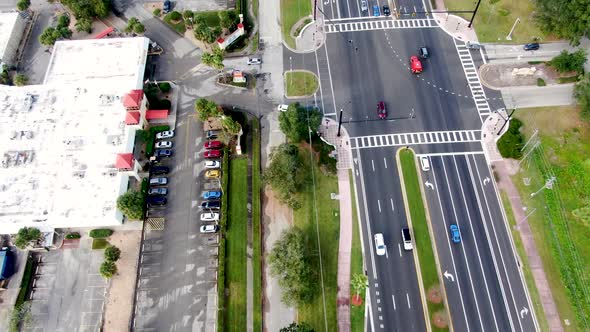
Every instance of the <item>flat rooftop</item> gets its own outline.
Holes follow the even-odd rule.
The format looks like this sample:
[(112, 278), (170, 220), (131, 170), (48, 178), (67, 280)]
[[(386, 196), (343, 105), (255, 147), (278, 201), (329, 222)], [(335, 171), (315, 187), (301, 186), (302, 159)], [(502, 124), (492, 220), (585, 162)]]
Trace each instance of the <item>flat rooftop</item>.
[(18, 12), (0, 12), (0, 57), (4, 55), (6, 49), (13, 30), (17, 20)]
[[(23, 226), (34, 226), (48, 232), (55, 228), (111, 226), (122, 223), (122, 215), (116, 209), (116, 198), (127, 189), (128, 177), (114, 169), (116, 154), (133, 151), (135, 129), (124, 124), (125, 110), (122, 104), (122, 97), (131, 90), (141, 88), (148, 42), (148, 38), (129, 38), (91, 41), (73, 41), (57, 43), (58, 52), (53, 53), (45, 85), (18, 87), (0, 86), (0, 143), (0, 199), (0, 234), (15, 233)], [(65, 49), (84, 50), (96, 58), (105, 50), (104, 45), (117, 45), (117, 49), (127, 49), (126, 60), (116, 54), (111, 54), (92, 67), (74, 66), (78, 72), (68, 70), (65, 65), (70, 56)], [(102, 75), (93, 79), (93, 74), (100, 71)], [(85, 44), (80, 47), (75, 47), (79, 43)], [(119, 66), (124, 62), (126, 69)], [(135, 64), (128, 59), (136, 59)], [(119, 76), (115, 68), (120, 68)]]

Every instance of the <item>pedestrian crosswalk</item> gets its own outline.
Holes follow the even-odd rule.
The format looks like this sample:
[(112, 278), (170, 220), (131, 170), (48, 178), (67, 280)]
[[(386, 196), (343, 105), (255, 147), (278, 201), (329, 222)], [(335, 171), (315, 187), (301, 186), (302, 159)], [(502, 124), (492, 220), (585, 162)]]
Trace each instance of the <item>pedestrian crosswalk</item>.
[(416, 28), (434, 28), (438, 26), (434, 19), (387, 19), (385, 20), (369, 20), (354, 22), (349, 22), (329, 23), (325, 24), (325, 30), (327, 33), (331, 33), (355, 31), (365, 31), (372, 30), (393, 29)]
[(440, 131), (424, 132), (378, 135), (353, 137), (350, 138), (351, 146), (354, 149), (378, 147), (397, 146), (404, 146), (422, 144), (460, 143), (477, 142), (481, 140), (481, 130), (458, 130), (456, 131)]
[(478, 70), (472, 58), (470, 51), (463, 42), (459, 42), (457, 39), (453, 39), (464, 71), (478, 112), (483, 121), (488, 117), (491, 111), (485, 92), (478, 76)]

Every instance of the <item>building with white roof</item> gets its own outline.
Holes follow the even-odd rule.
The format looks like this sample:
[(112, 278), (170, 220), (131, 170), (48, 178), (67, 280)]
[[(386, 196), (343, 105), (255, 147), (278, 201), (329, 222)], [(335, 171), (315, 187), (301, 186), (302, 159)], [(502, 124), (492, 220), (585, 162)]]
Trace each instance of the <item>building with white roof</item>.
[(43, 85), (19, 87), (0, 86), (0, 234), (13, 234), (25, 226), (34, 226), (48, 233), (57, 228), (114, 226), (123, 223), (123, 216), (116, 208), (116, 199), (127, 190), (130, 175), (138, 177), (139, 165), (133, 157), (136, 131), (145, 124), (146, 99), (142, 91), (149, 39), (140, 37), (56, 42)]
[(10, 66), (15, 65), (19, 45), (23, 36), (26, 25), (25, 19), (23, 17), (19, 12), (0, 12), (0, 63)]

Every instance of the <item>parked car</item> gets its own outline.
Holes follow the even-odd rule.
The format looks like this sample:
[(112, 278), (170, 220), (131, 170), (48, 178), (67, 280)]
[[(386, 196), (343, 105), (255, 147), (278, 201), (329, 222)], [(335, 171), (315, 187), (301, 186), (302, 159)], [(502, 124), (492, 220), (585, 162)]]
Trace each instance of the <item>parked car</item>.
[(288, 109), (288, 105), (284, 104), (280, 104), (277, 106), (277, 110), (280, 112), (286, 112)]
[(205, 161), (205, 168), (208, 169), (217, 169), (221, 167), (221, 162), (216, 160), (208, 160), (210, 161)]
[(380, 119), (386, 119), (387, 115), (387, 111), (385, 107), (385, 105), (383, 101), (379, 101), (377, 107), (377, 109), (378, 115)]
[(155, 148), (158, 149), (162, 149), (171, 148), (172, 146), (172, 142), (170, 141), (160, 141), (155, 143)]
[(420, 58), (425, 59), (429, 57), (429, 51), (427, 47), (425, 46), (421, 46), (418, 51)]
[(423, 70), (422, 64), (417, 56), (411, 56), (410, 59), (410, 64), (411, 72), (414, 74), (420, 74)]
[(210, 131), (206, 131), (206, 138), (209, 139), (214, 139), (218, 137), (218, 131), (212, 130), (208, 130)]
[(383, 12), (385, 16), (390, 16), (391, 14), (391, 13), (390, 9), (388, 5), (383, 5)]
[(165, 185), (169, 182), (168, 181), (167, 177), (157, 177), (155, 178), (151, 178), (149, 181), (150, 186), (161, 185)]
[(454, 224), (451, 224), (450, 227), (450, 233), (453, 243), (460, 243), (461, 241), (461, 237), (458, 225)]
[(166, 14), (170, 12), (171, 8), (171, 1), (169, 0), (164, 0), (163, 7), (163, 13)]
[(215, 169), (213, 170), (209, 170), (205, 172), (205, 177), (208, 178), (218, 178), (222, 175), (221, 174), (220, 170)]
[(212, 140), (214, 141), (209, 141), (205, 142), (204, 147), (207, 149), (219, 149), (223, 147), (223, 143), (222, 142), (217, 140)]
[(169, 130), (167, 131), (163, 131), (156, 134), (156, 139), (165, 139), (174, 137), (174, 130)]
[(219, 158), (220, 158), (222, 154), (220, 150), (208, 150), (204, 152), (204, 158), (208, 159)]
[(150, 168), (150, 174), (155, 175), (169, 174), (169, 167), (165, 166), (154, 166)]
[(206, 222), (214, 221), (218, 221), (219, 219), (219, 213), (209, 212), (205, 213), (202, 213), (200, 216), (200, 220)]
[(217, 199), (221, 198), (222, 193), (220, 192), (222, 191), (205, 191), (202, 196), (203, 196), (203, 198), (207, 200), (212, 199)]
[(374, 235), (374, 238), (376, 250), (376, 254), (380, 256), (385, 255), (386, 251), (386, 248), (384, 242), (383, 234), (382, 233), (378, 233)]
[(163, 196), (167, 195), (167, 188), (163, 187), (156, 187), (154, 188), (150, 188), (148, 191), (148, 195), (152, 195), (157, 196), (155, 195)]
[(203, 209), (220, 209), (221, 205), (221, 202), (218, 200), (214, 200), (216, 201), (205, 201), (201, 203), (200, 208)]
[(525, 44), (523, 48), (525, 51), (538, 50), (539, 50), (540, 46), (540, 44), (535, 42), (536, 43), (531, 43)]
[(261, 58), (255, 57), (250, 57), (252, 58), (248, 58), (247, 64), (250, 65), (260, 65), (262, 61), (261, 62)]
[(148, 206), (153, 205), (165, 205), (167, 204), (167, 200), (166, 197), (160, 196), (150, 196), (152, 197), (148, 197), (147, 200)]
[(380, 9), (378, 5), (374, 5), (373, 8), (373, 16), (380, 16)]
[(207, 233), (214, 233), (218, 232), (219, 228), (219, 226), (217, 225), (202, 225), (200, 228), (200, 233), (206, 234)]
[(154, 156), (157, 157), (170, 157), (173, 155), (173, 151), (170, 149), (157, 149), (156, 151), (155, 149)]

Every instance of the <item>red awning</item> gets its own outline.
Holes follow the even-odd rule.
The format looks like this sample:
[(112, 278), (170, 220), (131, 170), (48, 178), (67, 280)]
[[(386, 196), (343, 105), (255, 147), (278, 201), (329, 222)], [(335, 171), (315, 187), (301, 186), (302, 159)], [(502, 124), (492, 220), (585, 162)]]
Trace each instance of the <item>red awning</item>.
[(125, 108), (129, 108), (131, 107), (135, 108), (139, 108), (141, 104), (141, 102), (143, 98), (143, 91), (141, 90), (132, 90), (132, 91), (126, 94), (123, 99), (123, 104)]
[(112, 27), (108, 27), (108, 28), (101, 32), (93, 38), (96, 39), (100, 39), (106, 36), (110, 33), (114, 31), (114, 28)]
[(117, 154), (115, 165), (115, 168), (120, 169), (129, 169), (133, 168), (133, 164), (134, 158), (132, 153), (123, 153), (121, 154)]
[(140, 117), (140, 112), (136, 111), (132, 111), (126, 113), (125, 121), (126, 125), (135, 125), (139, 123)]
[(164, 119), (168, 117), (169, 111), (167, 110), (148, 110), (146, 113), (146, 118), (147, 120), (160, 119)]

